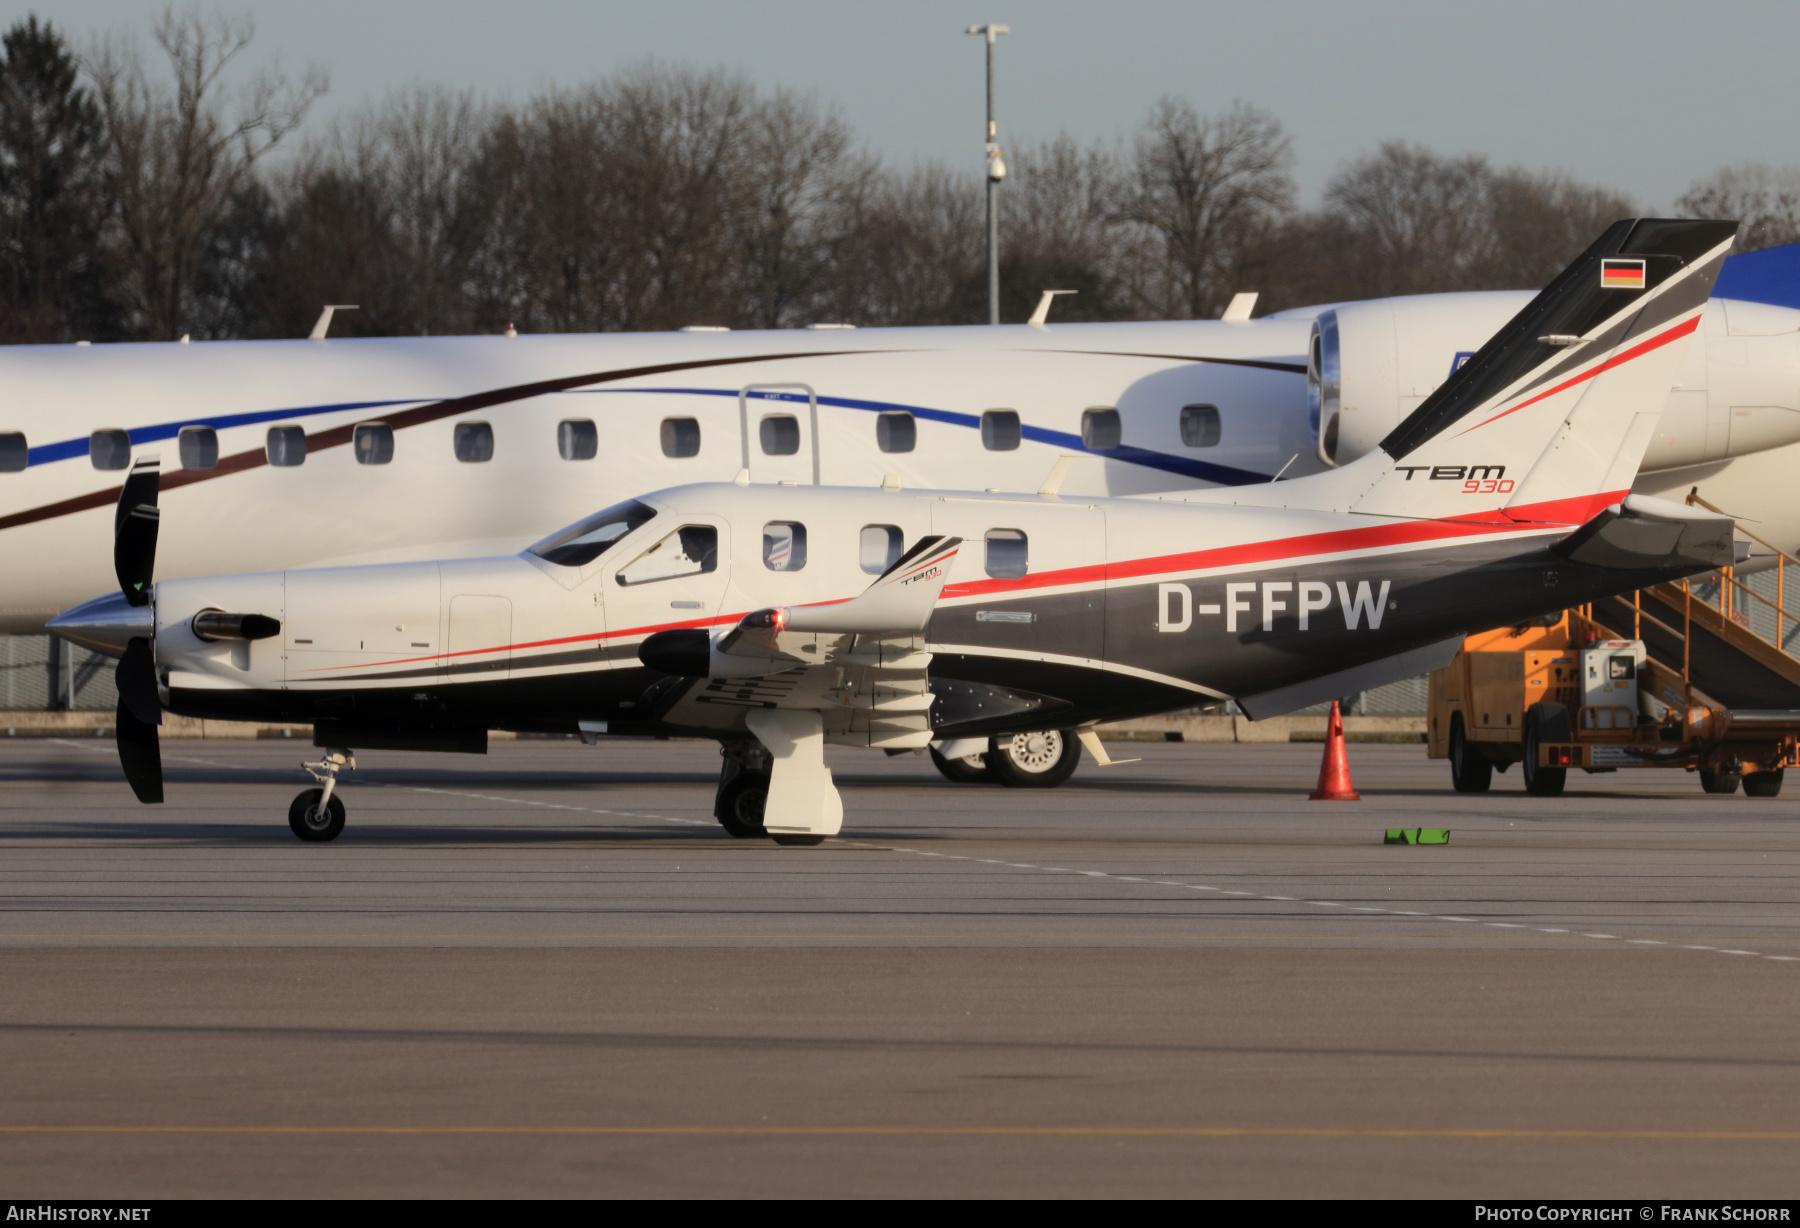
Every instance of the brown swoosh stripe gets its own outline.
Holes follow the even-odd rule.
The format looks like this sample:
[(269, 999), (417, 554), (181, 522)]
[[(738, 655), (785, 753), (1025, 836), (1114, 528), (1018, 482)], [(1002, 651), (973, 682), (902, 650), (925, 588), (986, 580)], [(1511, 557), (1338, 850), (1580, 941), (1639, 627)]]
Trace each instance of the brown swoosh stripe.
[(1291, 373), (1306, 374), (1308, 369), (1305, 363), (1298, 364), (1268, 360), (1236, 359), (1188, 355), (1111, 351), (1038, 350), (1033, 352), (1056, 353), (1078, 353), (1100, 356), (1136, 357), (1156, 359), (1226, 365)]
[[(380, 416), (377, 420), (388, 423), (396, 430), (531, 397), (596, 384), (681, 371), (778, 360), (858, 354), (862, 351), (822, 351), (745, 356), (655, 365), (609, 372), (591, 373), (481, 392)], [(122, 489), (120, 485), (0, 517), (1, 530), (116, 504)], [(267, 465), (266, 451), (259, 448), (221, 458), (215, 468), (204, 470), (177, 470), (163, 474), (160, 487), (164, 491)], [(307, 435), (308, 454), (351, 443), (355, 424)]]

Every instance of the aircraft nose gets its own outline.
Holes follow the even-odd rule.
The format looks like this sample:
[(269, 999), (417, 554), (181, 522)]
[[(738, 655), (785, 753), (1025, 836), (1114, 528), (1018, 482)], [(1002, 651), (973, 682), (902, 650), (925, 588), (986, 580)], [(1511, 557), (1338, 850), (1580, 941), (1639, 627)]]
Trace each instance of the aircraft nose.
[(131, 638), (153, 638), (155, 613), (153, 605), (131, 606), (123, 590), (84, 602), (58, 615), (46, 624), (50, 631), (66, 640), (109, 656), (122, 657)]

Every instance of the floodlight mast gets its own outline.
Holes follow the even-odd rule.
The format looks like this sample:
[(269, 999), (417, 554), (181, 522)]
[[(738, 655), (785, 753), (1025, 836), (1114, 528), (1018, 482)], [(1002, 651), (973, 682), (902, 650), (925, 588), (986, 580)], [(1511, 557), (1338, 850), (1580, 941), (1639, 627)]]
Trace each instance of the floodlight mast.
[(988, 313), (990, 326), (999, 324), (999, 280), (998, 189), (1007, 172), (997, 140), (995, 108), (994, 48), (998, 36), (1010, 32), (1009, 25), (990, 23), (968, 27), (966, 34), (984, 36), (986, 45), (987, 116), (985, 141), (987, 194)]

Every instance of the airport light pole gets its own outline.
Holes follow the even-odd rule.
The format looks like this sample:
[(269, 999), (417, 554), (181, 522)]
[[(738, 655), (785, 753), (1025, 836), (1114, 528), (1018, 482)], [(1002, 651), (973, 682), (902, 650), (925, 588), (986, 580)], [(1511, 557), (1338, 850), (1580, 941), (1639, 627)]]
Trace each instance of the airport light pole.
[(990, 23), (968, 27), (966, 34), (984, 36), (986, 45), (987, 118), (985, 139), (987, 196), (988, 313), (990, 326), (999, 324), (999, 290), (998, 189), (1007, 172), (997, 140), (995, 113), (994, 50), (997, 36), (1011, 32), (1009, 25)]

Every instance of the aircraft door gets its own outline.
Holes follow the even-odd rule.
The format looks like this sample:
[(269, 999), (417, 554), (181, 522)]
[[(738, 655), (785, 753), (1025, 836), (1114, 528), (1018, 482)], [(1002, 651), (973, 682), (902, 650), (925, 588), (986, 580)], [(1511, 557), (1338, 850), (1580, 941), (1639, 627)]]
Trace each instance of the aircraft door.
[(689, 516), (677, 519), (649, 537), (643, 546), (622, 552), (623, 563), (603, 574), (600, 584), (606, 624), (620, 635), (645, 634), (674, 625), (708, 625), (721, 613), (729, 577), (730, 547), (727, 524), (714, 518)]
[(739, 393), (743, 468), (748, 469), (752, 481), (766, 483), (820, 484), (820, 463), (817, 400), (812, 387), (798, 382), (745, 385)]
[(443, 666), (445, 677), (460, 682), (506, 680), (510, 674), (513, 611), (511, 600), (503, 596), (458, 594), (450, 600), (446, 648)]
[(944, 593), (948, 599), (961, 590), (979, 594), (979, 600), (940, 606), (931, 623), (930, 638), (936, 645), (965, 644), (1002, 650), (1009, 656), (1024, 654), (1037, 661), (1071, 658), (1070, 665), (1101, 660), (1104, 643), (1104, 580), (1105, 519), (1102, 511), (1087, 505), (946, 499), (933, 507), (933, 531), (964, 538)]

